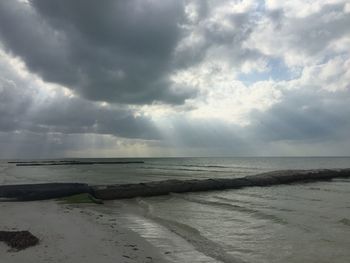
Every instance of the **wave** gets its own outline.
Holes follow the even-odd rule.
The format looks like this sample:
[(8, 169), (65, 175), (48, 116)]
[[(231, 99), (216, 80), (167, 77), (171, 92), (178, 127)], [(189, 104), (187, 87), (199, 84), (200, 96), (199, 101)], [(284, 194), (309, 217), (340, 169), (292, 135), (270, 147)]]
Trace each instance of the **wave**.
[(224, 202), (216, 201), (212, 201), (191, 197), (188, 195), (172, 193), (171, 195), (172, 195), (187, 201), (206, 205), (219, 207), (221, 208), (228, 209), (245, 213), (251, 215), (259, 219), (268, 220), (270, 220), (277, 224), (286, 225), (287, 223), (285, 220), (275, 215), (266, 213), (258, 210), (239, 205)]
[(334, 189), (322, 187), (309, 187), (310, 190), (319, 191), (327, 192), (338, 193), (350, 193), (348, 190), (338, 189)]
[(183, 167), (190, 167), (209, 168), (214, 168), (233, 169), (238, 169), (255, 170), (269, 170), (259, 167), (244, 166), (236, 165), (213, 165), (207, 164), (209, 165), (193, 164), (165, 164), (153, 163), (149, 163), (150, 165), (159, 166), (164, 166)]
[(230, 171), (214, 170), (196, 169), (183, 168), (179, 168), (159, 167), (153, 167), (148, 166), (144, 167), (140, 167), (143, 169), (154, 170), (158, 170), (175, 171), (182, 171), (199, 172), (212, 172), (229, 173), (244, 173), (246, 172), (234, 171)]
[[(253, 200), (256, 202), (248, 201), (240, 199), (239, 202), (242, 203), (250, 205), (253, 205), (263, 209), (271, 209), (280, 211), (285, 212), (292, 212), (296, 210), (286, 208), (276, 207), (269, 204), (262, 204), (257, 203), (257, 200)], [(226, 202), (235, 202), (236, 200), (216, 195), (215, 198), (222, 200)], [(265, 197), (262, 194), (260, 202), (261, 201), (266, 201)], [(277, 200), (275, 199), (267, 199), (270, 200)]]
[(171, 231), (184, 239), (188, 242), (198, 251), (209, 257), (215, 259), (224, 263), (244, 263), (244, 261), (233, 256), (226, 252), (224, 248), (214, 241), (209, 239), (201, 234), (199, 230), (193, 227), (183, 223), (173, 220), (163, 218), (155, 215), (153, 206), (144, 200), (139, 198), (137, 202), (145, 211), (145, 215), (159, 224), (165, 227)]

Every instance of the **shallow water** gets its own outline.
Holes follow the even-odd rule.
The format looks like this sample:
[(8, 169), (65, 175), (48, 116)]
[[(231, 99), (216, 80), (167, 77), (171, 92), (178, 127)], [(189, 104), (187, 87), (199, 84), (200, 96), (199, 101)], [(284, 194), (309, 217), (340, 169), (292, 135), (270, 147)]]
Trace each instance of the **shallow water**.
[[(103, 212), (118, 218), (119, 222), (138, 233), (160, 249), (168, 259), (174, 262), (342, 262), (349, 262), (350, 252), (350, 179), (337, 179), (330, 182), (322, 182), (264, 187), (260, 187), (201, 193), (175, 194), (167, 196), (116, 201), (109, 202), (105, 205), (97, 208)], [(350, 158), (169, 158), (167, 159), (145, 159), (145, 164), (103, 165), (19, 167), (4, 163), (0, 164), (0, 184), (8, 184), (30, 182), (85, 182), (93, 184), (125, 183), (172, 179), (179, 179), (231, 177), (237, 177), (280, 169), (346, 168), (350, 168)]]

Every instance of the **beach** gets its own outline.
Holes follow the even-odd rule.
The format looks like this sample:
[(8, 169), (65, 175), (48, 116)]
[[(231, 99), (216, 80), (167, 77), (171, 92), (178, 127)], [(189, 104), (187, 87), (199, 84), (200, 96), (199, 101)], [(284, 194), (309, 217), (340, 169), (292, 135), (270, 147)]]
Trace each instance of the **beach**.
[(111, 218), (88, 209), (89, 204), (70, 205), (64, 204), (60, 204), (53, 200), (47, 201), (23, 202), (0, 202), (0, 208), (1, 212), (0, 221), (1, 230), (28, 230), (34, 235), (38, 237), (40, 241), (38, 245), (19, 251), (11, 251), (9, 247), (4, 243), (0, 241), (0, 252), (1, 262), (12, 263), (16, 263), (25, 262), (29, 263), (48, 262), (78, 262), (93, 263), (100, 262), (104, 263), (129, 262), (139, 262), (145, 263), (149, 262), (160, 263), (167, 262), (152, 245), (135, 233), (125, 228), (118, 222), (118, 218)]
[(36, 0), (0, 0), (0, 263), (278, 263), (350, 263), (350, 0), (317, 1), (286, 1), (268, 0), (216, 1), (192, 0), (176, 1), (106, 0), (102, 1)]
[[(242, 262), (263, 263), (298, 262), (319, 263), (347, 263), (350, 256), (349, 247), (350, 241), (349, 237), (350, 223), (349, 208), (350, 178), (336, 178), (332, 180), (305, 183), (251, 187), (203, 192), (173, 193), (161, 196), (142, 196), (118, 200), (103, 200), (104, 204), (85, 203), (69, 204), (58, 201), (56, 196), (52, 200), (13, 202), (0, 202), (0, 231), (15, 230), (28, 230), (41, 241), (38, 245), (16, 252), (8, 251), (9, 247), (5, 243), (0, 242), (1, 263), (42, 262), (120, 262), (225, 263)], [(97, 187), (103, 191), (105, 185), (128, 184), (129, 190), (134, 184), (151, 189), (158, 182), (169, 180), (174, 183), (185, 180), (192, 180), (192, 189), (199, 182), (240, 182), (243, 177), (257, 178), (256, 174), (288, 169), (340, 169), (349, 167), (350, 158), (155, 158), (145, 159), (143, 163), (80, 165), (17, 166), (6, 161), (0, 162), (0, 184), (4, 186), (23, 184), (56, 183), (78, 183)], [(122, 161), (118, 159), (77, 160), (87, 162)], [(119, 188), (113, 187), (113, 193), (122, 193)], [(74, 185), (83, 191), (85, 185)]]

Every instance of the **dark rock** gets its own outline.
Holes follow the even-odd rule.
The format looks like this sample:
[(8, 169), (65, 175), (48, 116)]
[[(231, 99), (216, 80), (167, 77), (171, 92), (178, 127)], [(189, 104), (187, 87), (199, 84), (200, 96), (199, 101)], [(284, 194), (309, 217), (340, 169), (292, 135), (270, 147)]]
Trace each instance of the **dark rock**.
[(119, 184), (104, 186), (89, 186), (85, 184), (63, 183), (36, 184), (26, 185), (10, 185), (0, 186), (0, 198), (20, 200), (37, 200), (64, 197), (84, 193), (88, 193), (96, 198), (105, 200), (165, 195), (172, 193), (179, 193), (205, 191), (231, 189), (236, 189), (244, 187), (265, 186), (269, 186), (283, 184), (300, 183), (324, 180), (330, 180), (334, 178), (350, 177), (350, 169), (337, 169), (325, 170), (292, 170), (276, 171), (238, 178), (222, 178), (199, 180), (170, 180), (133, 184)]
[(26, 161), (20, 162), (7, 162), (10, 163), (16, 164), (16, 166), (44, 166), (63, 165), (86, 165), (105, 164), (136, 164), (145, 163), (142, 161), (77, 161), (71, 160), (73, 161), (40, 161), (24, 162)]
[(0, 231), (0, 241), (4, 242), (13, 249), (20, 250), (33, 246), (37, 245), (39, 243), (39, 239), (33, 235), (28, 231)]
[(73, 183), (48, 183), (44, 184), (37, 184), (15, 185), (6, 185), (0, 186), (0, 198), (10, 199), (24, 201), (40, 200), (56, 198), (62, 197), (69, 196), (82, 193), (88, 193), (91, 191), (89, 186), (87, 184)]
[(283, 184), (311, 182), (313, 181), (328, 180), (339, 177), (350, 177), (350, 169), (341, 169), (325, 170), (287, 170), (277, 171), (248, 176), (241, 178), (235, 178), (231, 179), (225, 178), (198, 180), (170, 180), (146, 183), (134, 184), (120, 184), (105, 186), (98, 186), (92, 187), (92, 194), (98, 198), (107, 200), (128, 198), (164, 195), (171, 193), (178, 193), (204, 191), (231, 189), (236, 189), (244, 187), (263, 186), (269, 186)]

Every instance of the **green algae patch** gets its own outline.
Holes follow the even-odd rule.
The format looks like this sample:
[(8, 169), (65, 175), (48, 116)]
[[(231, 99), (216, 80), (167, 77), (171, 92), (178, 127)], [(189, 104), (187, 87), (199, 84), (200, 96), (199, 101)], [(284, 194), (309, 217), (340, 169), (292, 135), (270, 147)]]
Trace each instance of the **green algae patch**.
[(92, 196), (91, 194), (87, 193), (81, 193), (83, 194), (79, 194), (61, 198), (58, 200), (62, 202), (60, 203), (69, 204), (75, 204), (86, 203), (103, 204), (103, 201)]

